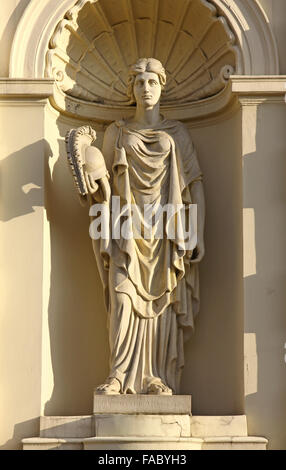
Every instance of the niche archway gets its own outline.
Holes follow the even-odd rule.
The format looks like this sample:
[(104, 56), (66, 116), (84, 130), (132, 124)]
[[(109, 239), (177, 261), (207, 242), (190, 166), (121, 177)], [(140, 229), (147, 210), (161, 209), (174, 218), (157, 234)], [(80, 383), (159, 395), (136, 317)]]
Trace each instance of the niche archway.
[(274, 75), (279, 73), (277, 48), (274, 37), (266, 17), (257, 0), (247, 3), (243, 0), (180, 0), (175, 5), (170, 1), (148, 1), (143, 3), (139, 0), (108, 0), (65, 0), (59, 3), (55, 0), (32, 0), (27, 9), (18, 27), (12, 48), (10, 64), (10, 76), (20, 78), (54, 78), (56, 82), (53, 104), (59, 111), (82, 118), (109, 121), (122, 115), (122, 110), (128, 111), (124, 90), (128, 65), (138, 56), (155, 55), (166, 65), (169, 77), (169, 85), (164, 96), (163, 105), (167, 116), (176, 118), (175, 108), (186, 119), (195, 119), (207, 113), (218, 113), (231, 98), (227, 85), (229, 76), (234, 73), (241, 75)]

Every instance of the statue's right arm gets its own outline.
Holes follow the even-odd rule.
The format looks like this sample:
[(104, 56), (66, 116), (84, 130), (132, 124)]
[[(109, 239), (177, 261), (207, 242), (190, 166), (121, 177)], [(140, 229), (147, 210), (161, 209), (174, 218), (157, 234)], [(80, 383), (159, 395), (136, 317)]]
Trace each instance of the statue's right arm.
[(107, 127), (104, 135), (102, 151), (105, 161), (107, 169), (110, 175), (112, 175), (112, 167), (114, 159), (115, 150), (116, 142), (118, 134), (118, 128), (116, 124), (112, 123)]

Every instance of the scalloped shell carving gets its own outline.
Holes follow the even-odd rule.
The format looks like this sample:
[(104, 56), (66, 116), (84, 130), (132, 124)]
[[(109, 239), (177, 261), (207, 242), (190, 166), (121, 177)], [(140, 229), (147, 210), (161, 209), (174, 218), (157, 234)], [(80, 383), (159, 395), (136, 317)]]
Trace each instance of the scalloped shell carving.
[(217, 9), (208, 0), (80, 0), (67, 13), (54, 32), (47, 55), (47, 75), (56, 79), (58, 87), (65, 94), (85, 101), (108, 105), (128, 106), (126, 91), (128, 68), (140, 57), (154, 57), (160, 60), (166, 68), (167, 76), (167, 85), (162, 96), (162, 103), (170, 106), (201, 100), (219, 93), (225, 86), (230, 75), (235, 72), (237, 62), (240, 58), (238, 49), (235, 45), (235, 37), (223, 17), (218, 15)]

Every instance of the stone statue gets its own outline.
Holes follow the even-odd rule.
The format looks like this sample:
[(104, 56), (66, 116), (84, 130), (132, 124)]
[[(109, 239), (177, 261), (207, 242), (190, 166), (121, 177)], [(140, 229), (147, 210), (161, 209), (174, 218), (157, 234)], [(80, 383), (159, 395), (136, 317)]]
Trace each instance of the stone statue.
[[(71, 131), (67, 136), (68, 154), (81, 197), (88, 197), (91, 204), (104, 204), (109, 234), (99, 239), (93, 238), (93, 247), (105, 293), (108, 316), (110, 351), (110, 371), (105, 383), (97, 387), (96, 394), (156, 394), (169, 395), (178, 393), (181, 373), (184, 363), (184, 342), (190, 336), (199, 307), (199, 289), (198, 266), (204, 255), (204, 229), (205, 207), (201, 172), (194, 147), (188, 131), (182, 123), (164, 118), (160, 113), (160, 96), (166, 81), (165, 69), (157, 59), (143, 58), (130, 68), (127, 95), (136, 105), (136, 110), (133, 118), (112, 123), (105, 131), (102, 153), (90, 143), (95, 139), (95, 132), (89, 127)], [(152, 209), (152, 222), (161, 207), (179, 205), (188, 211), (190, 204), (197, 204), (197, 244), (192, 249), (186, 248), (179, 235), (167, 236), (171, 222), (178, 225), (180, 217), (163, 218), (163, 236), (155, 237), (156, 225), (148, 225), (148, 236), (143, 237), (140, 229), (144, 224), (144, 206)], [(137, 237), (112, 236), (111, 230), (112, 210), (111, 205), (115, 198), (119, 203), (120, 218), (115, 217), (120, 229), (132, 212), (130, 206), (135, 207), (136, 217), (131, 219), (131, 229), (141, 232)], [(93, 222), (96, 215), (91, 212)]]

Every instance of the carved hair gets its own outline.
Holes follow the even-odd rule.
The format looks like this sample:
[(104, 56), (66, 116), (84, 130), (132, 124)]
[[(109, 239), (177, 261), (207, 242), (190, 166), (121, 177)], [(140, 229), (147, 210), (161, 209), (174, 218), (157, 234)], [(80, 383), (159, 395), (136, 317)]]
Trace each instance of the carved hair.
[(157, 73), (162, 90), (166, 83), (166, 73), (164, 68), (160, 61), (156, 59), (152, 58), (139, 58), (137, 62), (130, 67), (128, 76), (127, 95), (134, 104), (135, 100), (133, 89), (134, 83), (137, 75), (141, 73), (146, 72)]

